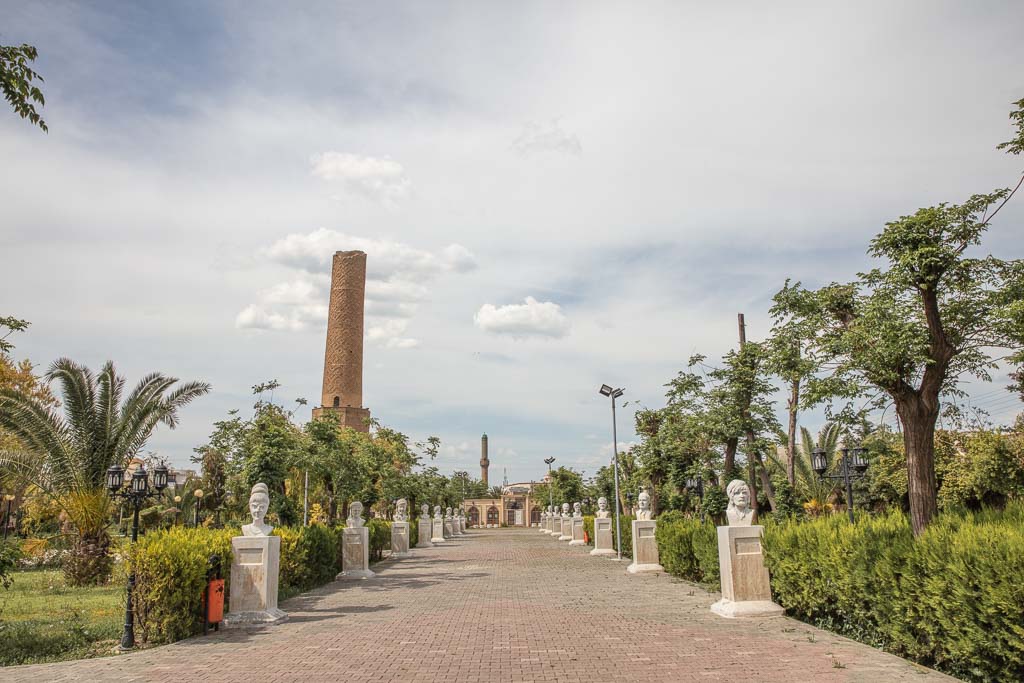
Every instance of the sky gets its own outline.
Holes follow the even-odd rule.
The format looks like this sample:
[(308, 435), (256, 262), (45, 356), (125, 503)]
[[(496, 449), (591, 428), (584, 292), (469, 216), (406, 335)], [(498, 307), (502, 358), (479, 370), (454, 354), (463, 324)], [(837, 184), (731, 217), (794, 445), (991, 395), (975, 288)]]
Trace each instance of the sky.
[[(491, 482), (539, 479), (546, 457), (592, 475), (612, 454), (610, 406), (597, 390), (604, 383), (626, 388), (617, 428), (620, 444), (634, 442), (632, 410), (664, 405), (664, 385), (699, 351), (714, 360), (737, 344), (736, 313), (744, 312), (752, 341), (769, 334), (771, 296), (790, 278), (811, 286), (850, 279), (870, 265), (866, 245), (887, 221), (940, 202), (954, 202), (1016, 182), (1024, 160), (994, 150), (1011, 136), (1010, 103), (1024, 97), (1024, 6), (1017, 2), (606, 3), (602, 2), (61, 3), (5, 1), (0, 43), (37, 46), (49, 135), (0, 109), (0, 314), (28, 319), (31, 329), (15, 338), (15, 355), (44, 367), (62, 355), (94, 367), (111, 358), (132, 384), (149, 371), (211, 382), (214, 391), (183, 410), (177, 430), (159, 429), (147, 447), (181, 467), (229, 410), (252, 411), (252, 385), (276, 378), (275, 402), (310, 401), (295, 417), (304, 421), (320, 395), (331, 253), (358, 248), (368, 252), (364, 402), (376, 418), (416, 440), (440, 436), (439, 469), (478, 472), (480, 434), (490, 435)], [(1024, 198), (1018, 198), (998, 216), (983, 246), (1002, 258), (1024, 258)], [(997, 384), (967, 387), (998, 421), (1021, 406)], [(802, 421), (814, 429), (822, 416), (811, 412)]]

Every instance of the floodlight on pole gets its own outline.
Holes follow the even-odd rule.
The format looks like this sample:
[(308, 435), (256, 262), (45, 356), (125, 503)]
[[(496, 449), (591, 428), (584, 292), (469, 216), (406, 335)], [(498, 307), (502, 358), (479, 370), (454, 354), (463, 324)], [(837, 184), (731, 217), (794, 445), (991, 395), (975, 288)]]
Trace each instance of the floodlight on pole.
[(612, 406), (613, 438), (613, 452), (614, 474), (615, 498), (616, 539), (617, 551), (617, 560), (621, 561), (622, 557), (621, 548), (621, 529), (619, 487), (619, 472), (617, 442), (616, 407), (615, 401), (624, 394), (624, 389), (620, 388), (614, 388), (604, 383), (599, 390), (600, 394), (611, 398)]

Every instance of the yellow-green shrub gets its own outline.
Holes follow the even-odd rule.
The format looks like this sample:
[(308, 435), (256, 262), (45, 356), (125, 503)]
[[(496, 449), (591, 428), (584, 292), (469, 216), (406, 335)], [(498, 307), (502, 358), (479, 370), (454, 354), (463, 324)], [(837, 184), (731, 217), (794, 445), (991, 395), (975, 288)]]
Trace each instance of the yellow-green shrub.
[(133, 594), (136, 617), (137, 635), (142, 642), (172, 642), (196, 633), (202, 629), (201, 599), (206, 583), (210, 556), (217, 553), (222, 559), (226, 579), (231, 560), (231, 537), (238, 534), (237, 530), (215, 530), (175, 527), (165, 531), (154, 531), (142, 537), (128, 551), (129, 570), (136, 573), (136, 584)]

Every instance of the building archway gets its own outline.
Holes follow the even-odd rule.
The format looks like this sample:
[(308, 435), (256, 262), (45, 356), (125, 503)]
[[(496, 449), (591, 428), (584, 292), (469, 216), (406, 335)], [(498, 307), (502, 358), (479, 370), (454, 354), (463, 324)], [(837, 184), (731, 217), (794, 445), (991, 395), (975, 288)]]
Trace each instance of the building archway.
[(480, 513), (478, 508), (474, 505), (475, 506), (471, 506), (468, 512), (468, 522), (471, 527), (479, 526), (480, 522)]
[(492, 525), (496, 526), (500, 524), (500, 520), (499, 511), (497, 507), (493, 505), (488, 507), (486, 515), (486, 522), (488, 526)]

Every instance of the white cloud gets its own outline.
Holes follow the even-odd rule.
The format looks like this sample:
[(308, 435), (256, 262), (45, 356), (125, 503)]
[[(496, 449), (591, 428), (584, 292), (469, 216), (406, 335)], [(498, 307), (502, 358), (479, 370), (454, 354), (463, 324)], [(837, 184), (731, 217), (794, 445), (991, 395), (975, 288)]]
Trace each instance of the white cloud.
[(559, 305), (552, 302), (540, 302), (528, 296), (523, 304), (514, 304), (497, 307), (491, 304), (484, 304), (474, 316), (474, 322), (478, 328), (486, 332), (511, 336), (515, 338), (537, 337), (562, 338), (568, 333), (570, 326), (568, 318), (563, 314)]
[(407, 328), (407, 321), (391, 319), (369, 327), (366, 332), (366, 337), (369, 341), (378, 343), (386, 348), (403, 349), (410, 349), (419, 345), (418, 340), (402, 336)]
[(512, 143), (513, 147), (522, 154), (526, 154), (538, 152), (558, 152), (576, 155), (582, 154), (582, 146), (578, 137), (565, 131), (556, 118), (547, 123), (528, 122), (521, 133)]
[(472, 253), (462, 245), (454, 244), (449, 245), (437, 253), (415, 248), (403, 243), (382, 239), (361, 238), (321, 227), (307, 234), (289, 234), (261, 251), (262, 255), (279, 264), (302, 269), (311, 273), (329, 273), (329, 265), (335, 250), (360, 250), (367, 253), (367, 277), (371, 280), (400, 280), (410, 282), (423, 282), (445, 272), (468, 272), (476, 268), (476, 260)]
[(410, 186), (410, 182), (402, 165), (389, 157), (378, 158), (334, 151), (329, 151), (311, 156), (312, 174), (326, 181), (339, 182), (349, 191), (388, 204), (393, 204), (407, 196)]
[(469, 272), (477, 267), (475, 256), (461, 244), (451, 244), (436, 252), (415, 248), (407, 244), (390, 240), (363, 238), (323, 228), (304, 234), (290, 234), (259, 251), (262, 257), (277, 264), (303, 271), (303, 275), (295, 280), (279, 283), (259, 293), (257, 303), (249, 306), (236, 316), (236, 327), (293, 331), (324, 326), (327, 318), (331, 261), (335, 250), (360, 250), (367, 253), (367, 277), (365, 297), (365, 315), (376, 322), (367, 329), (367, 339), (387, 348), (408, 349), (419, 345), (419, 340), (404, 336), (408, 322), (417, 312), (419, 303), (429, 297), (428, 284), (443, 274)]

